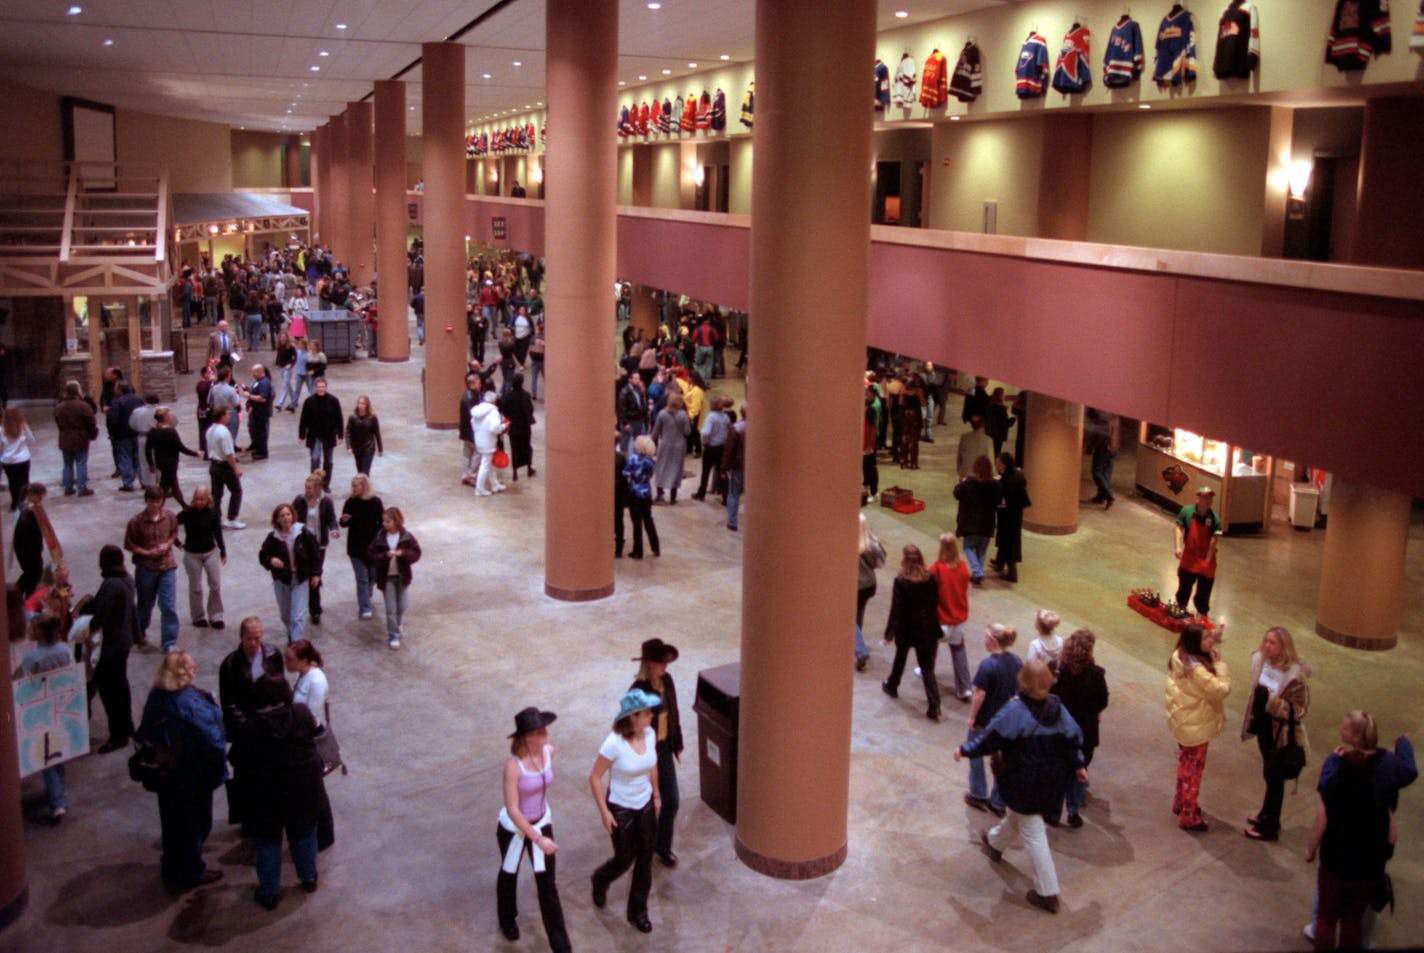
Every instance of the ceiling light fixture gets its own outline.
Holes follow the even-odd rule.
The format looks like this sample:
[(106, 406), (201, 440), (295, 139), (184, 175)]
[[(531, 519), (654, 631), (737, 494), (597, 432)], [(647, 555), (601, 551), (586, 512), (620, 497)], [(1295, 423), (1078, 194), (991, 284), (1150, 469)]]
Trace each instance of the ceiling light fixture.
[(330, 55), (329, 51), (322, 50), (317, 54), (321, 57), (327, 57)]
[(961, 116), (955, 115), (950, 117), (950, 121), (955, 122), (961, 121)]
[(646, 81), (647, 78), (646, 74), (639, 74), (638, 76), (638, 80), (642, 81)]
[(106, 38), (103, 42), (103, 47), (112, 47), (114, 44), (114, 40), (110, 38)]
[(666, 69), (666, 68), (661, 71), (663, 75), (671, 75), (671, 69)]
[(657, 11), (661, 9), (662, 4), (653, 0), (653, 2), (648, 2), (646, 5), (649, 10)]
[(1152, 108), (1150, 104), (1144, 104), (1139, 104), (1138, 108), (1144, 110), (1149, 110)]
[(310, 71), (315, 72), (320, 71), (321, 67), (317, 65), (313, 65), (310, 67)]
[(82, 7), (78, 5), (73, 5), (68, 8), (66, 12), (68, 16), (77, 16), (83, 12)]
[(340, 30), (345, 30), (348, 28), (348, 24), (343, 22), (335, 24), (335, 29)]
[(521, 60), (514, 60), (511, 64), (515, 67), (520, 67), (523, 65)]
[(910, 12), (903, 10), (895, 11), (895, 17), (902, 19), (908, 18)]
[(720, 60), (725, 61), (730, 61), (730, 55), (725, 53), (720, 55)]
[(696, 69), (699, 65), (695, 62), (689, 62), (688, 65), (689, 68)]
[(492, 74), (488, 73), (484, 73), (483, 72), (482, 77), (487, 80), (492, 78)]
[(621, 86), (625, 86), (627, 85), (626, 81), (619, 81), (618, 85)]

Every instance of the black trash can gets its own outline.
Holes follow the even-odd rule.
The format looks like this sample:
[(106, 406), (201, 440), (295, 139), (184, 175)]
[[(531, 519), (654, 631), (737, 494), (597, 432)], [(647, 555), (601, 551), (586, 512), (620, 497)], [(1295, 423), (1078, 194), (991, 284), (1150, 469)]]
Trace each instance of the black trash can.
[(699, 674), (694, 709), (698, 716), (700, 788), (702, 800), (727, 822), (736, 823), (737, 754), (739, 715), (740, 663), (729, 664), (703, 670)]

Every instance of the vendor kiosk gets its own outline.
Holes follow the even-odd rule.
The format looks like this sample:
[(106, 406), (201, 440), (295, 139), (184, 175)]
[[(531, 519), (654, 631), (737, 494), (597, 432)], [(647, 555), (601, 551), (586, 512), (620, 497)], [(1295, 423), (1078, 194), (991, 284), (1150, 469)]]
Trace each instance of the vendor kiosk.
[(1274, 480), (1275, 462), (1273, 458), (1184, 430), (1143, 422), (1141, 426), (1136, 461), (1136, 485), (1143, 496), (1163, 506), (1174, 514), (1195, 499), (1198, 488), (1206, 485), (1216, 492), (1215, 509), (1223, 524), (1223, 532), (1249, 532), (1263, 530), (1269, 519), (1272, 501), (1270, 489)]

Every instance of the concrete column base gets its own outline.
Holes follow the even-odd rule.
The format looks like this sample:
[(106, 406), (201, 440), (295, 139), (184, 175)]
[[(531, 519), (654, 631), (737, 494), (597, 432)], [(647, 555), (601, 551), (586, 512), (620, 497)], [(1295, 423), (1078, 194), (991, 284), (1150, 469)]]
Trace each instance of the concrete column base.
[(801, 861), (789, 861), (763, 855), (745, 844), (739, 836), (734, 841), (734, 849), (739, 859), (749, 868), (764, 875), (783, 880), (805, 880), (818, 878), (834, 871), (843, 864), (847, 856), (847, 845), (843, 845), (830, 854), (817, 858)]

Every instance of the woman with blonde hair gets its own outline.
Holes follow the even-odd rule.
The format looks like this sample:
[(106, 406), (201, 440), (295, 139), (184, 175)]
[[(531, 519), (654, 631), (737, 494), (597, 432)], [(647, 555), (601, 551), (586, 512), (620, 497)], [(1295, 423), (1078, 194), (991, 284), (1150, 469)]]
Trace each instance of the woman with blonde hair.
[(669, 392), (665, 406), (658, 412), (650, 434), (656, 446), (656, 459), (653, 479), (657, 501), (661, 502), (667, 492), (669, 505), (675, 505), (679, 486), (683, 478), (683, 469), (687, 451), (687, 438), (692, 428), (691, 422), (682, 393), (675, 386)]
[(14, 512), (19, 509), (24, 488), (29, 482), (30, 466), (33, 452), (36, 446), (36, 439), (27, 422), (24, 413), (19, 407), (12, 405), (4, 409), (3, 422), (0, 426), (0, 461), (7, 480), (11, 501), (10, 510)]
[(370, 546), (380, 531), (384, 507), (381, 498), (375, 495), (369, 477), (359, 471), (351, 480), (351, 494), (344, 503), (339, 523), (347, 532), (347, 551), (353, 570), (360, 619), (367, 620), (373, 617), (372, 592), (374, 577), (369, 555)]
[(886, 563), (886, 554), (883, 544), (871, 531), (866, 516), (862, 512), (858, 517), (858, 584), (855, 635), (855, 666), (857, 671), (864, 671), (868, 663), (869, 652), (864, 640), (863, 629), (865, 608), (870, 598), (875, 594), (877, 587), (876, 570)]
[(629, 556), (634, 559), (643, 558), (643, 537), (645, 528), (653, 557), (658, 557), (660, 553), (659, 540), (651, 512), (652, 496), (651, 482), (655, 467), (656, 445), (650, 436), (643, 434), (635, 438), (631, 454), (624, 469), (624, 475), (628, 481), (628, 499), (633, 531), (633, 546)]
[(965, 644), (967, 633), (966, 626), (969, 612), (968, 591), (971, 576), (968, 561), (962, 558), (958, 539), (954, 533), (946, 532), (940, 536), (938, 558), (929, 570), (936, 580), (938, 594), (937, 615), (940, 631), (950, 648), (955, 679), (955, 695), (962, 702), (968, 702), (972, 696), (972, 681)]
[(381, 527), (368, 548), (368, 558), (374, 574), (376, 586), (383, 594), (389, 649), (396, 650), (400, 649), (403, 617), (408, 607), (408, 591), (413, 579), (411, 566), (421, 558), (421, 549), (418, 542), (405, 526), (402, 511), (396, 507), (389, 507), (382, 514)]
[(1243, 835), (1252, 840), (1274, 841), (1278, 839), (1286, 780), (1277, 761), (1276, 752), (1292, 740), (1305, 747), (1305, 729), (1300, 723), (1308, 711), (1310, 699), (1308, 681), (1311, 671), (1310, 666), (1298, 656), (1290, 633), (1284, 627), (1274, 626), (1266, 631), (1258, 648), (1252, 653), (1251, 700), (1243, 715), (1241, 739), (1255, 735), (1261, 756), (1266, 790), (1260, 810), (1249, 819)]
[(893, 585), (891, 606), (884, 637), (885, 644), (895, 643), (896, 651), (890, 675), (882, 684), (882, 690), (892, 698), (898, 697), (898, 687), (910, 650), (915, 651), (928, 702), (926, 717), (937, 722), (940, 717), (940, 695), (935, 673), (935, 662), (940, 631), (937, 622), (938, 589), (935, 580), (926, 567), (918, 546), (911, 544), (903, 547), (900, 568)]
[[(211, 625), (215, 630), (224, 628), (224, 612), (221, 588), (221, 566), (226, 564), (227, 555), (222, 533), (221, 513), (214, 503), (210, 486), (200, 483), (193, 491), (190, 503), (181, 510), (177, 517), (179, 525), (184, 531), (184, 540), (175, 543), (184, 553), (183, 562), (189, 585), (189, 607), (192, 624), (199, 628)], [(203, 591), (204, 577), (207, 581), (208, 591), (205, 610)]]

